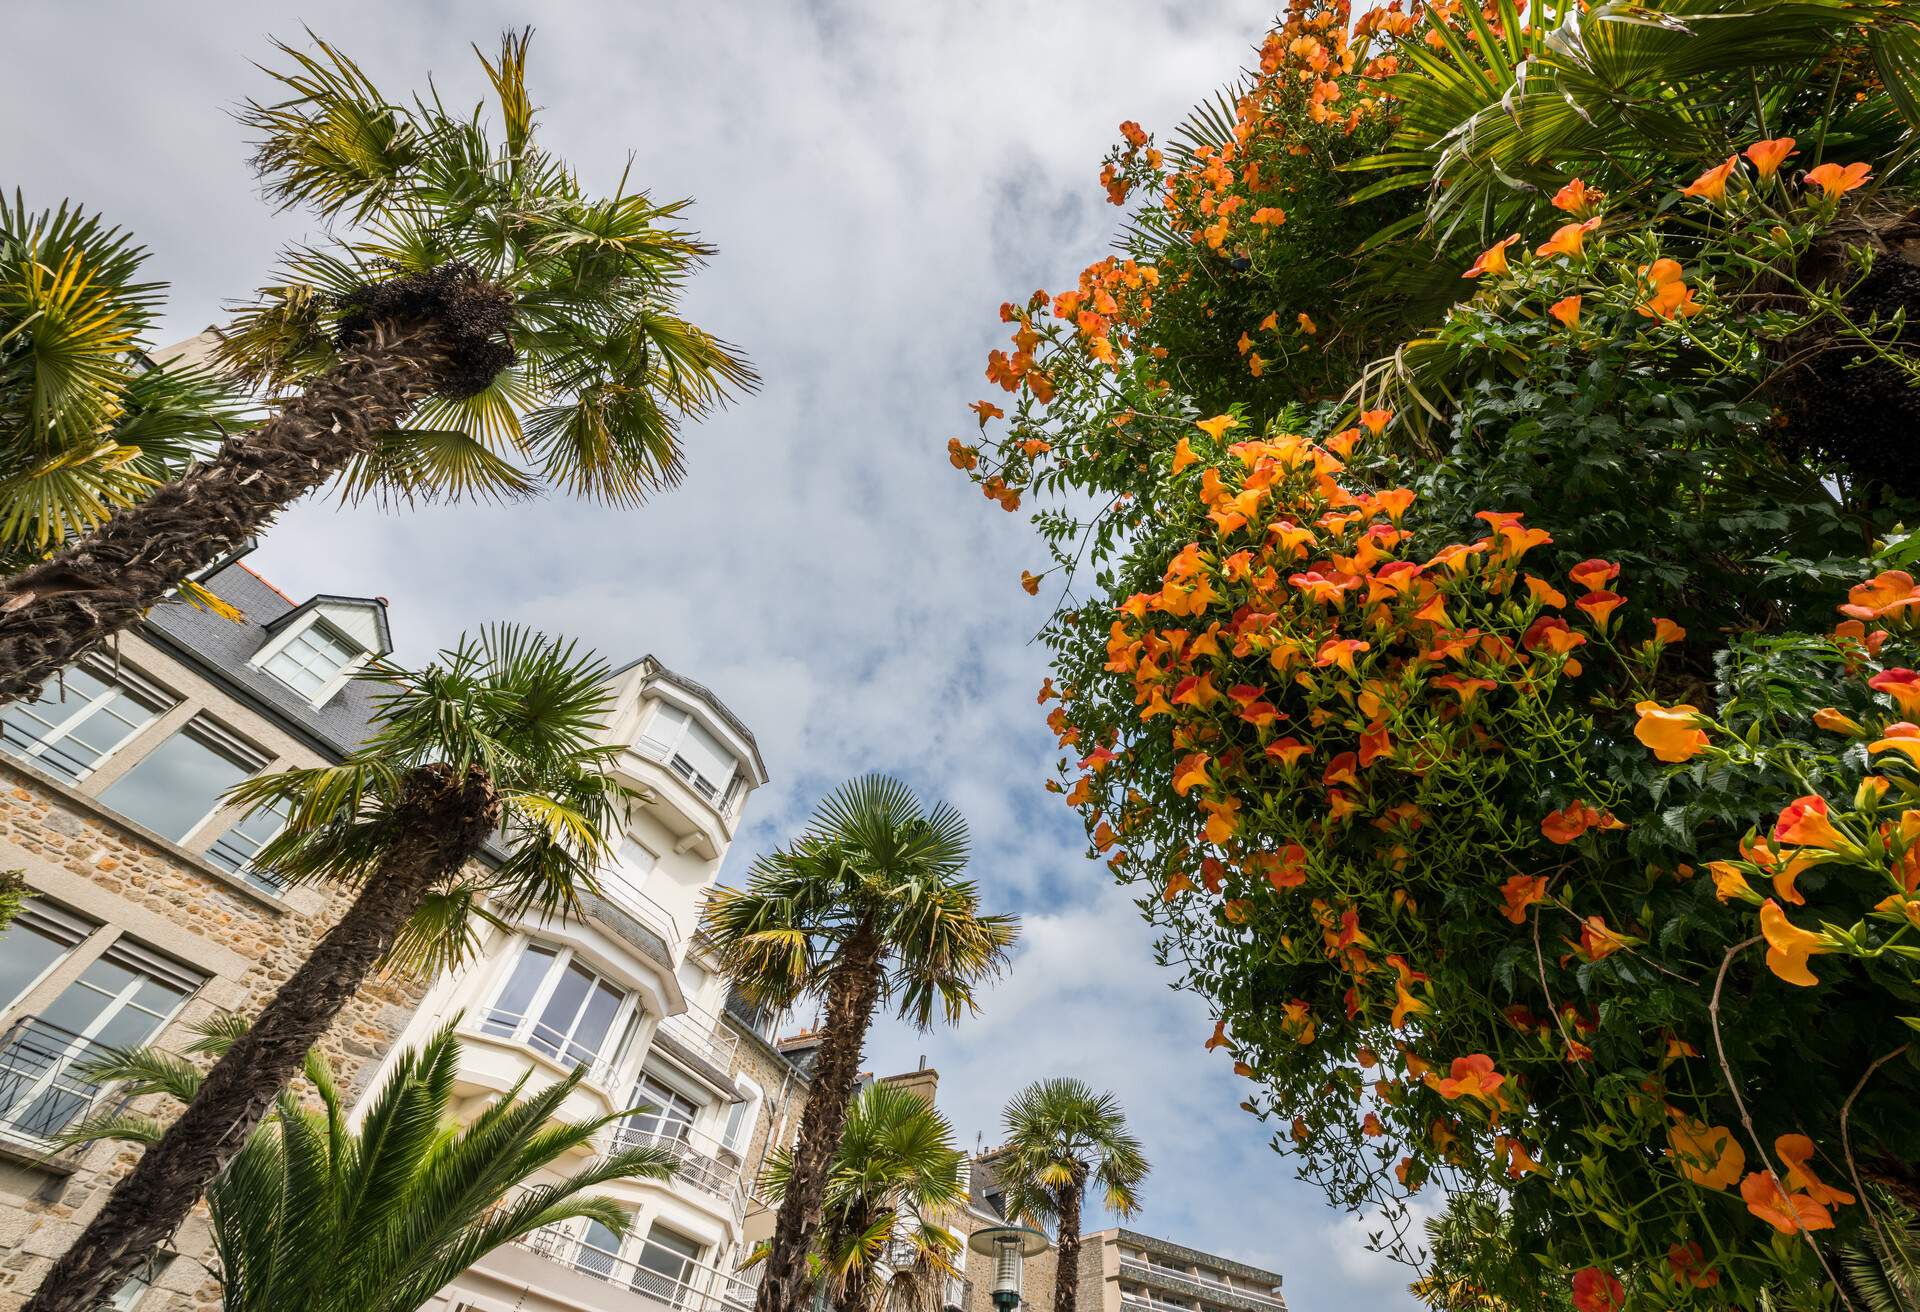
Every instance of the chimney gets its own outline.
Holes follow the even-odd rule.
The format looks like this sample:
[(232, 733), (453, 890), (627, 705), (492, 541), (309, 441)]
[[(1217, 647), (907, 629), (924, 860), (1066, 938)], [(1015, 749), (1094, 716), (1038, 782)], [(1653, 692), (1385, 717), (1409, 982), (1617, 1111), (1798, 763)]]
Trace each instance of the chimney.
[(937, 1070), (928, 1067), (923, 1059), (917, 1071), (884, 1077), (885, 1083), (910, 1090), (919, 1096), (930, 1106), (935, 1105), (939, 1078)]

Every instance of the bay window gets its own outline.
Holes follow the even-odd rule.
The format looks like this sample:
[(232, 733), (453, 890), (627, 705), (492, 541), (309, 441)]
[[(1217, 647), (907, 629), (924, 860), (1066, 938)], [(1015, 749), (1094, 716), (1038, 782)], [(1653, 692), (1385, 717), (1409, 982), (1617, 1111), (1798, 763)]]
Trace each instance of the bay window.
[(570, 1068), (583, 1065), (590, 1067), (613, 1060), (630, 1024), (634, 1000), (626, 990), (609, 981), (575, 957), (572, 949), (530, 941), (516, 960), (481, 1026), (483, 1033), (516, 1038)]
[(649, 752), (662, 760), (700, 794), (718, 805), (725, 801), (738, 764), (731, 752), (683, 708), (658, 702), (640, 737)]

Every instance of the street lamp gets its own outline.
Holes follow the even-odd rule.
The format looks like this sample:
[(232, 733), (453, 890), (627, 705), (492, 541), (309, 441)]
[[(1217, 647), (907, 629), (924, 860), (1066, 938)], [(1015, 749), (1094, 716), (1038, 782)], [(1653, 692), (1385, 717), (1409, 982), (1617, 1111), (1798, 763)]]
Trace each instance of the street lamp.
[(969, 1237), (969, 1248), (994, 1258), (994, 1279), (992, 1299), (996, 1312), (1014, 1312), (1021, 1304), (1021, 1279), (1024, 1259), (1044, 1251), (1049, 1242), (1045, 1234), (1033, 1228), (1019, 1225), (985, 1227)]

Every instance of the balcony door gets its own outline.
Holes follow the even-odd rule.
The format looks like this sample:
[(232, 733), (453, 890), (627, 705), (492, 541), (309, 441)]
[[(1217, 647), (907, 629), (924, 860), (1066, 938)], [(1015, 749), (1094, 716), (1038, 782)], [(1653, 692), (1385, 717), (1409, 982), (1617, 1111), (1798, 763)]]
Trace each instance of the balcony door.
[(644, 1071), (635, 1088), (631, 1104), (645, 1108), (626, 1121), (628, 1137), (675, 1146), (684, 1146), (690, 1137), (693, 1123), (700, 1106), (690, 1098), (664, 1083), (653, 1073)]
[(204, 980), (192, 972), (123, 938), (90, 965), (37, 1016), (24, 1020), (11, 1030), (0, 1054), (0, 1126), (23, 1136), (45, 1139), (58, 1134), (84, 1113), (100, 1089), (78, 1072), (111, 1049), (140, 1046), (153, 1040)]
[(647, 1293), (677, 1308), (687, 1306), (693, 1299), (692, 1280), (704, 1252), (704, 1245), (655, 1222), (637, 1258), (633, 1288)]

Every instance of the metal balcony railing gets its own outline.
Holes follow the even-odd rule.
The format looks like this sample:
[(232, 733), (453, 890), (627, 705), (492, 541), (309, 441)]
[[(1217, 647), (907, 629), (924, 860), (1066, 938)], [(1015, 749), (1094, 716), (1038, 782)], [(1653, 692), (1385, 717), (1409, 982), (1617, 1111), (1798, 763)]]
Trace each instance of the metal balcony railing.
[(724, 1073), (730, 1073), (738, 1042), (737, 1035), (723, 1026), (719, 1018), (702, 1008), (689, 1004), (685, 1012), (661, 1018), (659, 1029), (672, 1041), (689, 1049)]
[(35, 1017), (23, 1017), (0, 1034), (0, 1133), (43, 1149), (52, 1146), (53, 1139), (92, 1111), (102, 1100), (103, 1086), (82, 1074), (85, 1069), (113, 1051), (108, 1047)]
[(476, 1022), (471, 1020), (461, 1027), (465, 1031), (531, 1048), (570, 1071), (582, 1065), (587, 1067), (586, 1081), (604, 1090), (612, 1087), (614, 1073), (610, 1060), (596, 1052), (588, 1053), (532, 1016), (496, 1008), (488, 1012)]
[(720, 817), (730, 824), (737, 816), (745, 790), (741, 785), (738, 770), (726, 787), (717, 786), (703, 775), (697, 767), (678, 752), (641, 740), (630, 745), (628, 750), (663, 767), (677, 777), (687, 789), (698, 797)]
[[(966, 1308), (973, 1282), (956, 1273), (944, 1276), (942, 1292), (942, 1307), (957, 1310)], [(918, 1250), (912, 1243), (896, 1238), (888, 1244), (886, 1263), (897, 1272), (913, 1266), (918, 1259)], [(950, 1255), (950, 1261), (957, 1265), (965, 1263), (965, 1248), (959, 1248)]]
[[(1119, 1263), (1121, 1274), (1174, 1285), (1184, 1292), (1200, 1298), (1224, 1295), (1252, 1302), (1282, 1312), (1286, 1312), (1287, 1304), (1277, 1293), (1249, 1285), (1236, 1285), (1217, 1278), (1168, 1267), (1158, 1263), (1123, 1257)], [(1167, 1312), (1192, 1312), (1177, 1306), (1171, 1307), (1150, 1299), (1144, 1299)], [(1143, 1296), (1122, 1295), (1142, 1302)]]
[(636, 1255), (631, 1258), (590, 1245), (581, 1237), (553, 1227), (533, 1232), (516, 1242), (577, 1271), (633, 1291), (680, 1312), (747, 1312), (753, 1307), (757, 1285), (735, 1274), (689, 1261), (679, 1253), (652, 1243), (624, 1245)]
[(617, 866), (609, 866), (598, 871), (597, 880), (602, 895), (660, 937), (677, 962), (681, 946), (682, 935), (677, 919), (662, 906), (643, 892), (639, 883)]
[(662, 1119), (652, 1114), (644, 1113), (619, 1122), (611, 1135), (611, 1148), (616, 1151), (640, 1147), (658, 1147), (672, 1154), (678, 1163), (675, 1181), (689, 1183), (715, 1197), (734, 1205), (740, 1193), (741, 1164), (738, 1155), (706, 1135), (692, 1130), (682, 1122)]

